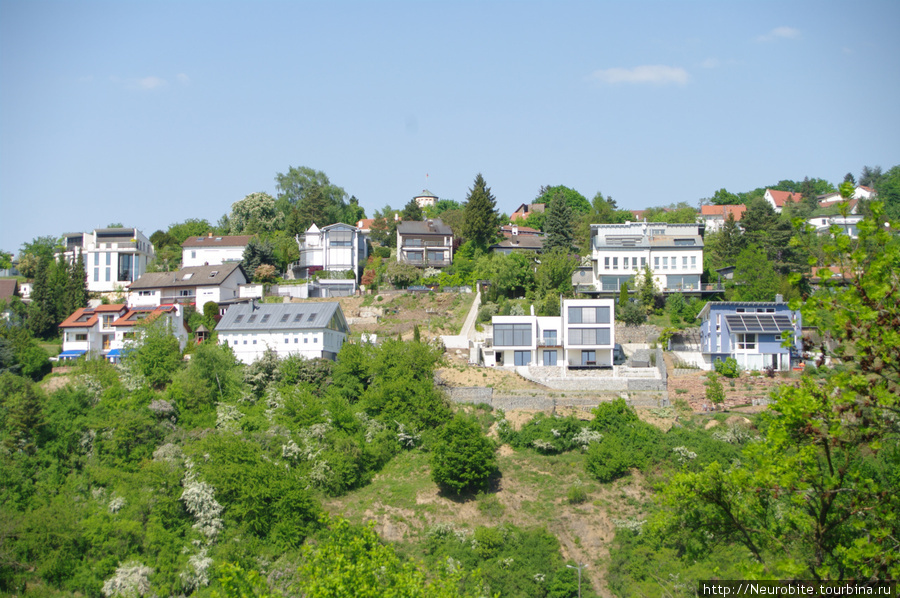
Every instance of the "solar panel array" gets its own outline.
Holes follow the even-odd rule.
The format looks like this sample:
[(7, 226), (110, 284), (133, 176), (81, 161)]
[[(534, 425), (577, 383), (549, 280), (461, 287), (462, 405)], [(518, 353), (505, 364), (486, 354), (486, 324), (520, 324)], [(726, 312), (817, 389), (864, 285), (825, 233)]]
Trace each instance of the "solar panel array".
[(727, 325), (732, 332), (742, 333), (749, 332), (778, 333), (793, 328), (789, 317), (782, 315), (760, 314), (738, 314), (736, 315), (728, 315), (725, 317)]

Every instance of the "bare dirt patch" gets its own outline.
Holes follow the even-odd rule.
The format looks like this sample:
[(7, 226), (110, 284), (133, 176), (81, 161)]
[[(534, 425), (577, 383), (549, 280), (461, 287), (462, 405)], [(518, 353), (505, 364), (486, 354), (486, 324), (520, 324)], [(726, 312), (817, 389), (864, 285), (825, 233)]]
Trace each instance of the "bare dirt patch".
[(417, 324), (422, 340), (431, 340), (441, 336), (458, 334), (469, 308), (475, 296), (469, 294), (447, 293), (411, 293), (399, 291), (394, 291), (372, 296), (339, 298), (341, 307), (346, 317), (355, 319), (371, 309), (379, 310), (382, 314), (375, 323), (351, 324), (352, 333), (374, 333), (380, 336), (409, 340), (413, 339), (414, 329)]
[[(762, 376), (752, 376), (747, 373), (742, 373), (738, 378), (730, 379), (720, 376), (719, 381), (723, 386), (726, 397), (723, 407), (727, 409), (733, 409), (739, 405), (741, 410), (751, 412), (764, 410), (766, 406), (752, 405), (755, 400), (768, 399), (775, 388), (783, 384), (796, 383), (796, 374), (790, 373), (778, 374), (773, 378)], [(697, 369), (696, 373), (677, 377), (669, 376), (668, 381), (669, 398), (674, 402), (680, 399), (687, 401), (694, 412), (704, 412), (704, 404), (708, 407), (711, 403), (705, 398), (706, 386), (706, 373)]]
[(436, 370), (437, 376), (442, 383), (451, 387), (491, 387), (498, 390), (546, 390), (545, 388), (523, 378), (514, 372), (496, 368), (463, 365), (457, 360), (453, 360), (449, 366)]

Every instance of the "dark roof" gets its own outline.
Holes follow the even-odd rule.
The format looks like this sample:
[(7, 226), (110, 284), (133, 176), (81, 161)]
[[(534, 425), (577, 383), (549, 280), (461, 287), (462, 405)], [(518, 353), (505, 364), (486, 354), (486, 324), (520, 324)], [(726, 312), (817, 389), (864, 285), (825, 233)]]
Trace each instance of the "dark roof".
[(740, 333), (751, 332), (776, 333), (792, 329), (791, 319), (787, 316), (783, 315), (752, 313), (742, 313), (744, 314), (728, 315), (725, 316), (726, 323), (731, 331)]
[(499, 248), (507, 249), (530, 250), (541, 250), (543, 247), (543, 237), (532, 235), (517, 235), (510, 238), (507, 238), (502, 241), (491, 246), (492, 249)]
[(217, 332), (242, 331), (290, 331), (328, 328), (333, 317), (338, 316), (339, 326), (345, 333), (349, 331), (339, 303), (335, 302), (309, 302), (307, 303), (278, 303), (270, 304), (248, 303), (232, 305), (216, 327)]
[(182, 245), (183, 248), (194, 247), (245, 247), (249, 242), (253, 235), (225, 236), (218, 236), (207, 236), (203, 237), (193, 236), (186, 239)]
[(453, 235), (453, 230), (439, 219), (422, 221), (405, 221), (399, 223), (397, 229), (400, 234), (413, 235), (440, 235), (442, 236)]
[(0, 279), (0, 300), (4, 300), (16, 295), (18, 290), (18, 281), (15, 279)]
[(231, 262), (218, 265), (195, 266), (183, 268), (176, 272), (146, 273), (129, 285), (128, 290), (206, 286), (219, 286), (238, 269), (246, 282), (248, 278), (238, 262)]

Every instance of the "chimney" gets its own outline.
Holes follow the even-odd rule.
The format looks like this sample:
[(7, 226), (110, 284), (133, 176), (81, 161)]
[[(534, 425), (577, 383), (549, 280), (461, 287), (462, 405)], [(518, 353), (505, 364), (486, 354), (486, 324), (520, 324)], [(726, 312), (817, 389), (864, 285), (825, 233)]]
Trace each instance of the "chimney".
[(512, 235), (514, 236), (518, 235), (518, 227), (517, 225), (513, 225), (512, 228)]
[(776, 294), (775, 299), (775, 303), (780, 304), (780, 303), (784, 303), (784, 299), (782, 294)]
[(213, 233), (212, 232), (208, 232), (208, 238), (212, 238), (213, 237)]

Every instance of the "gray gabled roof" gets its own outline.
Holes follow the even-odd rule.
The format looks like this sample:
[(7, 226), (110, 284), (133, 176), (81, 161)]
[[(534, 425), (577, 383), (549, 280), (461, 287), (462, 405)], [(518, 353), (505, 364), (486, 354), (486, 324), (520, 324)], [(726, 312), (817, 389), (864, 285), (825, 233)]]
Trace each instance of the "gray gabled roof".
[(217, 286), (223, 284), (238, 268), (246, 283), (248, 279), (239, 262), (231, 262), (218, 265), (212, 265), (187, 267), (174, 272), (145, 273), (140, 278), (129, 285), (128, 290), (188, 287)]
[(448, 236), (453, 235), (452, 229), (447, 225), (442, 222), (442, 220), (436, 218), (431, 220), (421, 221), (403, 221), (398, 224), (397, 231), (402, 235), (435, 235)]
[(217, 332), (261, 332), (311, 330), (328, 328), (349, 334), (349, 329), (339, 303), (331, 302), (287, 303), (263, 304), (255, 303), (236, 304), (229, 308), (216, 328)]

